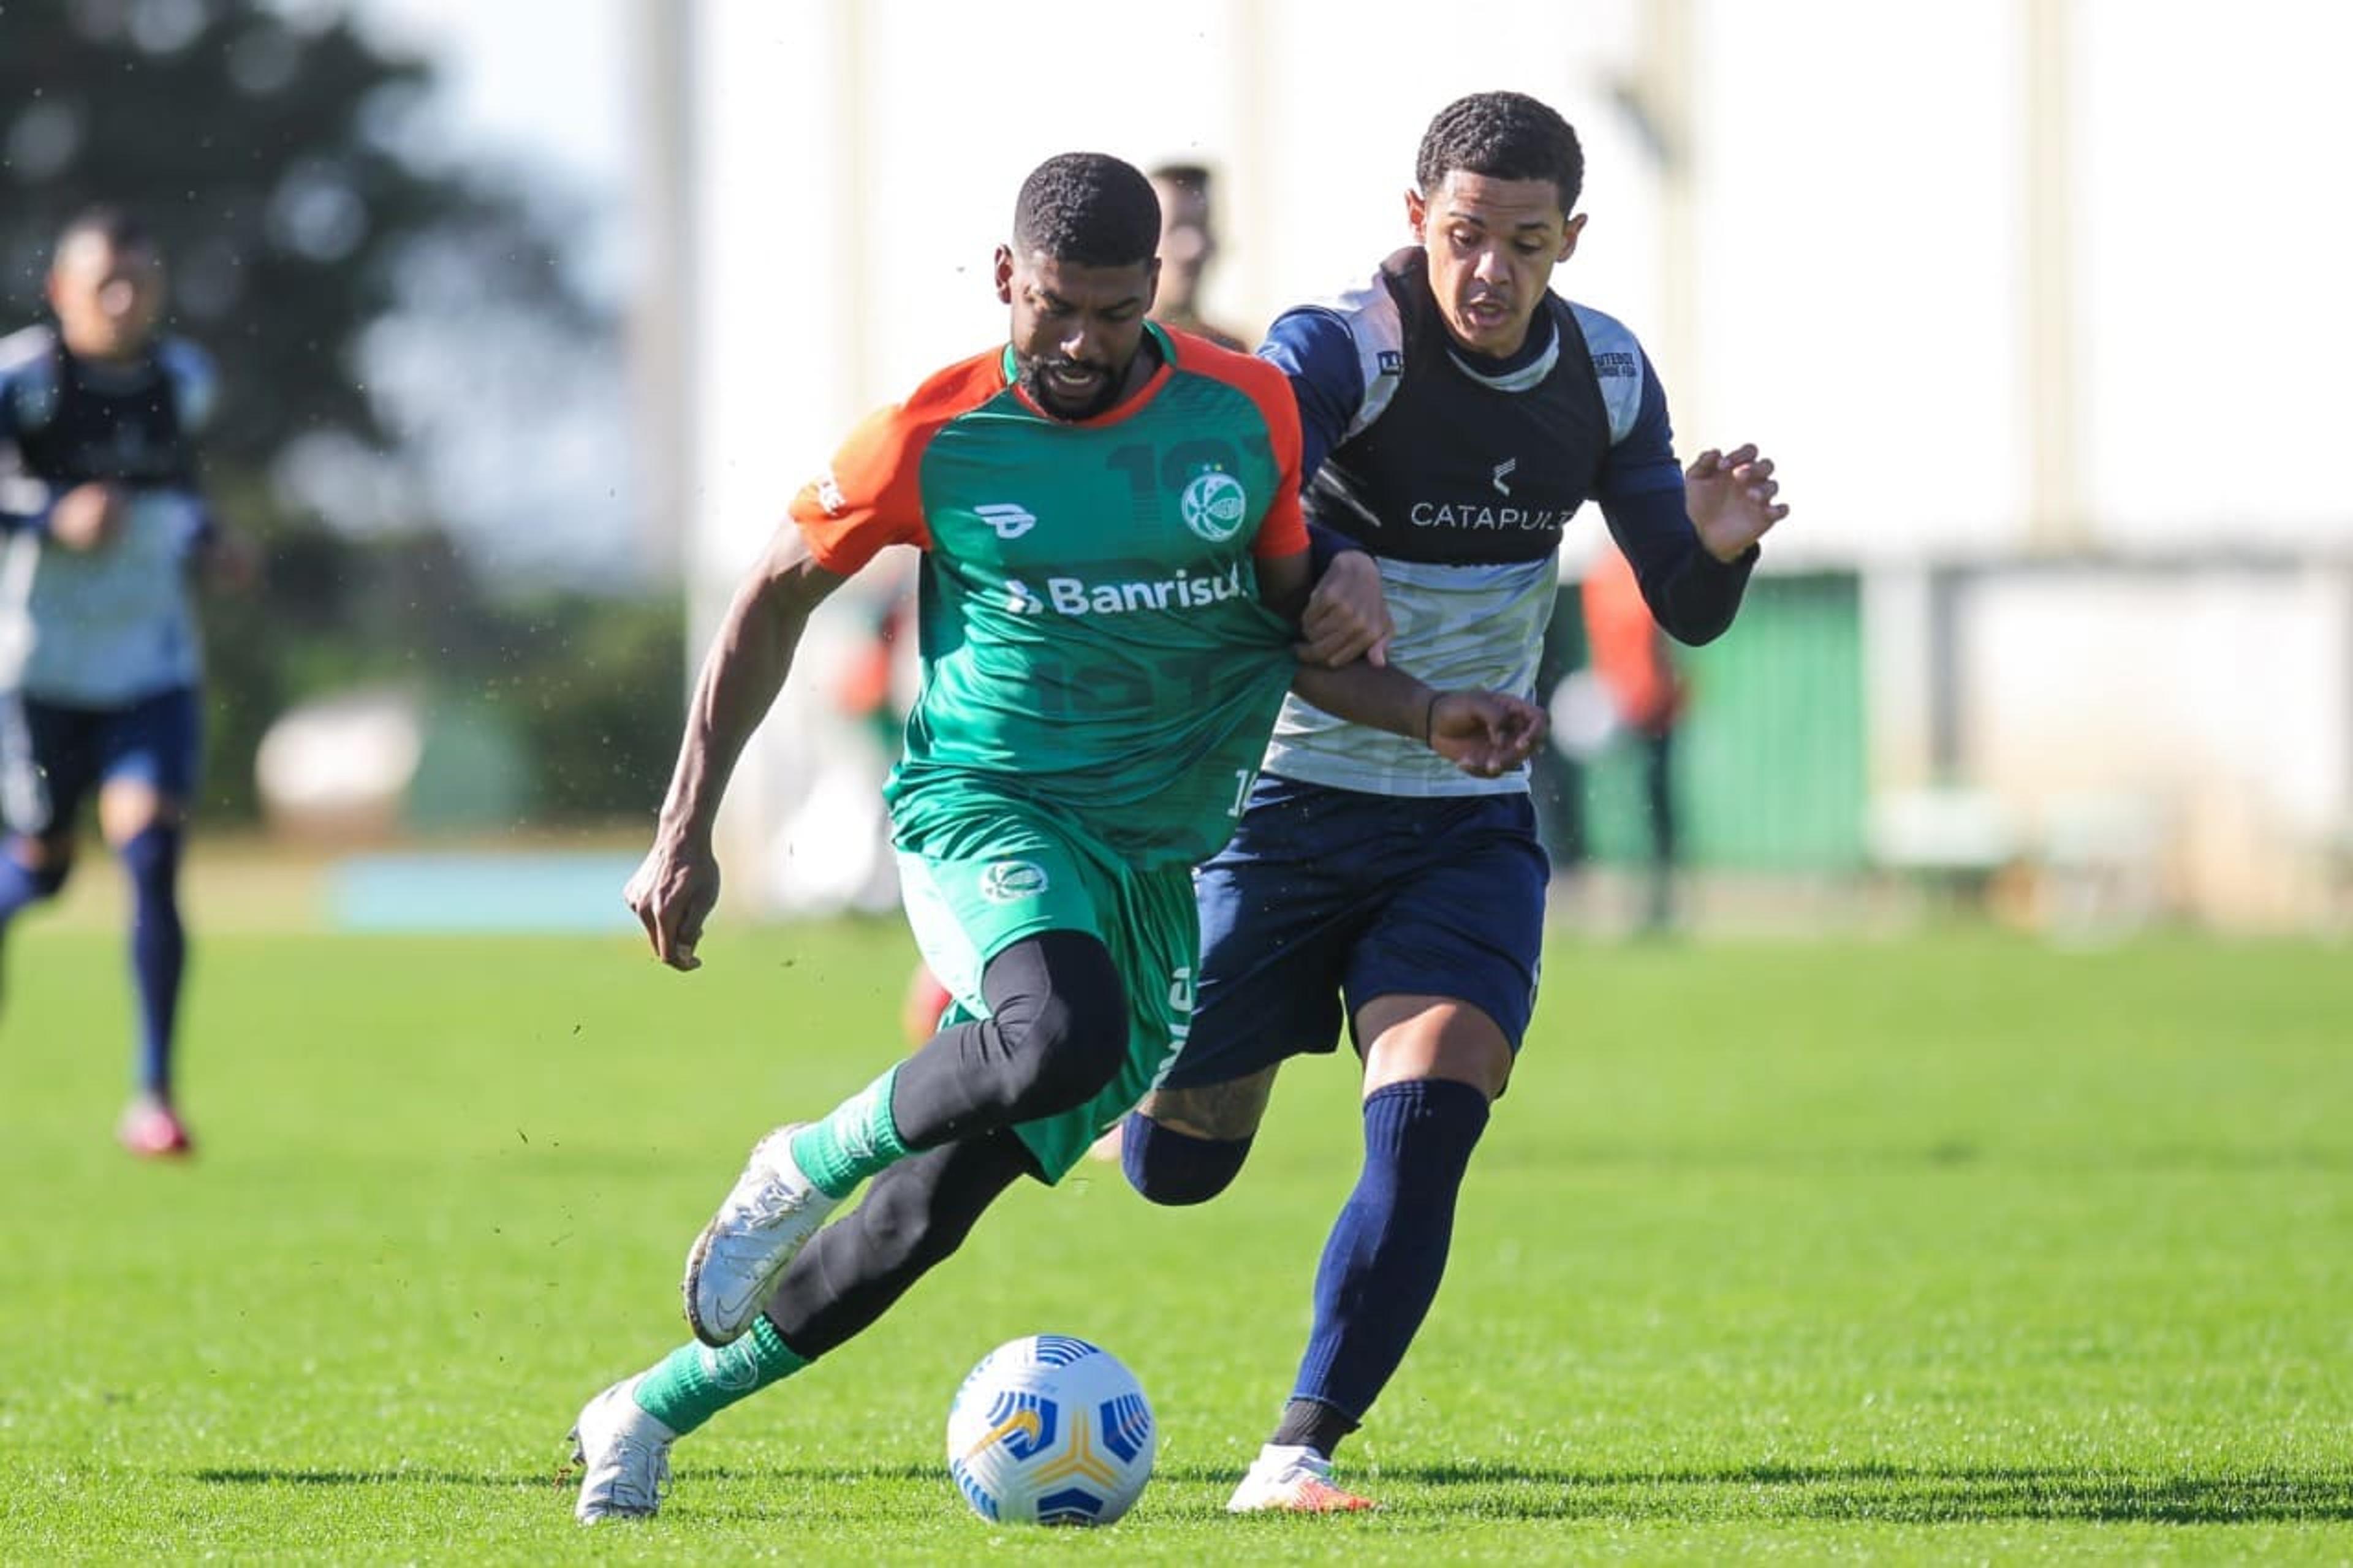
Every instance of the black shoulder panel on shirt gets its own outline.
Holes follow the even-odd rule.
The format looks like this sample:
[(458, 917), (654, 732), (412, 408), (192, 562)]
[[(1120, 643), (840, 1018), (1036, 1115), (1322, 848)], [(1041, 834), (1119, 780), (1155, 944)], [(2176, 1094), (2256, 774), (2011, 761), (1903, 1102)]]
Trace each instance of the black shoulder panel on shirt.
[(1425, 254), (1411, 247), (1384, 260), (1380, 277), (1398, 304), (1403, 329), (1403, 374), (1380, 417), (1345, 440), (1327, 457), (1304, 498), (1315, 520), (1361, 542), (1376, 555), (1451, 565), (1514, 563), (1544, 558), (1556, 550), (1565, 523), (1590, 494), (1611, 444), (1610, 427), (1583, 334), (1567, 302), (1548, 293), (1545, 304), (1555, 327), (1553, 343), (1531, 363), (1503, 374), (1487, 374), (1466, 360), (1447, 332), (1430, 285)]

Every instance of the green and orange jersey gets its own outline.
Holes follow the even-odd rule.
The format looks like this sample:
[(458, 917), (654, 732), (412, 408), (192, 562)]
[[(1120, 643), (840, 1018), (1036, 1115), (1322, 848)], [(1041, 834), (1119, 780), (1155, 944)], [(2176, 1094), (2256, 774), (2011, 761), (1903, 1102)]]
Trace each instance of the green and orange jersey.
[(893, 542), (921, 548), (919, 635), (923, 676), (902, 759), (886, 787), (902, 847), (954, 858), (998, 802), (1076, 827), (1136, 869), (1195, 863), (1225, 844), (1294, 669), (1293, 626), (1259, 603), (1256, 563), (1307, 549), (1299, 500), (1300, 426), (1288, 384), (1273, 366), (1149, 324), (1162, 363), (1140, 392), (1101, 417), (1071, 423), (1044, 415), (1018, 385), (1009, 349), (976, 356), (933, 375), (906, 401), (867, 418), (839, 449), (828, 474), (797, 496), (791, 510), (819, 565), (846, 576)]

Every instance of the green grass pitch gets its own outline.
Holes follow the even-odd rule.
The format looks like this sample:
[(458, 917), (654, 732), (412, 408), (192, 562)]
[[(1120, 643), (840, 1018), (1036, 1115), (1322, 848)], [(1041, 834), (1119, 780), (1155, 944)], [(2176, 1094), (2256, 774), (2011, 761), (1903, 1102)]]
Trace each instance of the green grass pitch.
[[(1330, 1058), (1293, 1064), (1244, 1178), (1205, 1209), (1155, 1212), (1093, 1163), (1057, 1190), (1017, 1189), (955, 1258), (864, 1338), (680, 1445), (670, 1507), (652, 1523), (575, 1527), (560, 1437), (585, 1397), (682, 1340), (674, 1289), (683, 1251), (758, 1132), (863, 1085), (889, 1058), (908, 942), (893, 922), (722, 931), (699, 974), (670, 974), (625, 942), (199, 936), (185, 1072), (202, 1155), (185, 1169), (138, 1165), (108, 1139), (123, 1083), (129, 1010), (119, 940), (34, 922), (12, 933), (0, 1099), (0, 1561), (814, 1561), (1514, 1562), (1590, 1559), (2343, 1561), (2353, 1556), (2353, 954), (2341, 945), (2161, 940), (2070, 954), (1982, 933), (1814, 944), (1554, 945), (1535, 1033), (1471, 1174), (1448, 1280), (1419, 1344), (1344, 1459), (1343, 1477), (1388, 1505), (1361, 1519), (1229, 1520), (1219, 1508), (1288, 1391), (1322, 1236), (1355, 1173), (1354, 1074)], [(1138, 1371), (1163, 1424), (1160, 1472), (1128, 1521), (1102, 1533), (996, 1531), (965, 1513), (941, 1462), (946, 1401), (967, 1365), (1001, 1340), (1049, 1329), (1098, 1339)]]

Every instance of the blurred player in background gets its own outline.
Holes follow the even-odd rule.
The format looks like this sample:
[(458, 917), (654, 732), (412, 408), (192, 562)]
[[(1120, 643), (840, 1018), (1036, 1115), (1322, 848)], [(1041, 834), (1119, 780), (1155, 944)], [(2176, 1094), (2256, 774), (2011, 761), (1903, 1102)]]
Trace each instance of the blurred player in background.
[(0, 803), (11, 832), (0, 861), (0, 932), (26, 907), (55, 896), (72, 870), (79, 809), (94, 792), (100, 829), (127, 872), (132, 890), (131, 951), (139, 1018), (135, 1093), (117, 1129), (123, 1145), (141, 1156), (184, 1156), (193, 1145), (174, 1097), (174, 1041), (186, 951), (176, 882), (199, 758), (201, 650), (189, 577), (204, 563), (237, 581), (251, 571), (245, 547), (210, 515), (196, 487), (195, 443), (215, 396), (213, 371), (200, 350), (157, 331), (166, 283), (157, 245), (139, 221), (115, 209), (91, 209), (62, 230), (46, 288), (56, 320), (0, 341)]
[[(1141, 172), (1099, 153), (1050, 159), (1025, 182), (994, 279), (1010, 314), (1010, 342), (946, 369), (853, 432), (739, 589), (701, 673), (654, 846), (626, 891), (663, 962), (690, 970), (720, 882), (709, 837), (733, 763), (780, 690), (811, 610), (890, 543), (920, 547), (919, 632), (926, 675), (888, 795), (911, 926), (957, 1003), (931, 1041), (820, 1120), (769, 1133), (690, 1253), (683, 1293), (696, 1340), (592, 1399), (575, 1426), (582, 1521), (656, 1510), (675, 1438), (860, 1333), (959, 1244), (985, 1209), (1020, 1176), (1055, 1182), (1145, 1091), (1187, 1027), (1198, 933), (1190, 868), (1227, 838), (1288, 687), (1484, 774), (1518, 765), (1542, 731), (1532, 704), (1482, 692), (1440, 692), (1359, 657), (1387, 630), (1376, 602), (1334, 620), (1310, 607), (1310, 542), (1298, 507), (1298, 416), (1281, 374), (1262, 362), (1146, 321), (1157, 275), (1158, 204)], [(873, 1190), (837, 1225), (826, 1218), (869, 1177)]]
[(1580, 585), (1579, 596), (1592, 671), (1606, 692), (1618, 726), (1641, 747), (1648, 848), (1641, 928), (1654, 934), (1671, 930), (1674, 918), (1674, 879), (1678, 844), (1676, 803), (1672, 773), (1672, 737), (1687, 704), (1687, 684), (1676, 666), (1664, 634), (1650, 612), (1632, 565), (1612, 543), (1600, 547)]
[[(1289, 699), (1238, 833), (1198, 877), (1204, 943), (1194, 1026), (1172, 1069), (1125, 1123), (1124, 1160), (1132, 1183), (1154, 1202), (1202, 1203), (1240, 1170), (1282, 1059), (1335, 1049), (1344, 1023), (1362, 1059), (1363, 1167), (1318, 1266), (1310, 1338), (1288, 1405), (1229, 1508), (1329, 1512), (1374, 1506), (1331, 1482), (1331, 1457), (1395, 1372), (1438, 1289), (1463, 1171), (1511, 1069), (1534, 1005), (1548, 873), (1522, 769), (1498, 779), (1472, 778), (1325, 709), (1306, 690)], [(1439, 683), (1528, 692), (1556, 598), (1561, 528), (1584, 500), (1598, 499), (1660, 622), (1686, 641), (1711, 639), (1734, 618), (1763, 533), (1781, 517), (1771, 465), (1748, 447), (1677, 467), (1662, 394), (1639, 343), (1613, 319), (1549, 293), (1549, 277), (1577, 245), (1583, 156), (1571, 128), (1550, 108), (1519, 94), (1485, 92), (1443, 109), (1426, 132), (1405, 205), (1415, 240), (1348, 295), (1278, 318), (1260, 354), (1285, 371), (1300, 407), (1309, 513), (1377, 557), (1396, 628), (1393, 657)]]
[(1209, 268), (1219, 252), (1213, 174), (1205, 164), (1172, 162), (1154, 167), (1149, 174), (1162, 209), (1162, 230), (1158, 253), (1162, 267), (1159, 294), (1152, 317), (1164, 324), (1205, 337), (1226, 349), (1246, 353), (1250, 345), (1240, 337), (1204, 320), (1199, 312), (1199, 296)]

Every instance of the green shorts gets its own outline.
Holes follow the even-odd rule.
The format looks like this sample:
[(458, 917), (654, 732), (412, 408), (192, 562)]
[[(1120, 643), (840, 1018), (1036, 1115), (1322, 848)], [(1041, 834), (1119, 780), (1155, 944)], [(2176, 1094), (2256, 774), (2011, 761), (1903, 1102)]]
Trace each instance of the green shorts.
[(983, 834), (956, 833), (955, 858), (938, 858), (902, 846), (898, 856), (905, 909), (913, 933), (931, 971), (955, 999), (955, 1014), (968, 1019), (987, 1016), (979, 979), (989, 960), (1012, 942), (1052, 929), (1094, 934), (1108, 949), (1128, 993), (1130, 1029), (1127, 1060), (1112, 1083), (1092, 1100), (1067, 1112), (1014, 1125), (1048, 1184), (1055, 1183), (1079, 1162), (1092, 1143), (1137, 1103), (1173, 1063), (1190, 1029), (1199, 926), (1188, 867), (1138, 872), (1080, 834), (1002, 810), (994, 813)]

